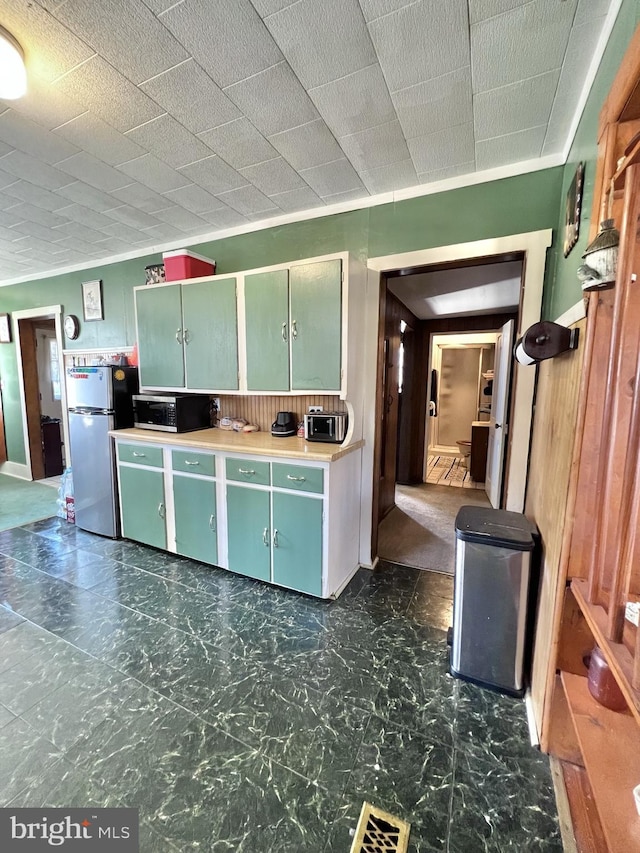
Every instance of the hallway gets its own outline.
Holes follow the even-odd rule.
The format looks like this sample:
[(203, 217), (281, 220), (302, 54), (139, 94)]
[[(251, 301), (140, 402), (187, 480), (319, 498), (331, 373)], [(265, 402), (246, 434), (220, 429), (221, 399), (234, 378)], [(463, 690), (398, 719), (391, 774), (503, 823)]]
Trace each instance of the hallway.
[(490, 506), (485, 491), (478, 489), (464, 489), (423, 483), (416, 486), (396, 485), (396, 505), (380, 523), (378, 550), (380, 558), (393, 563), (454, 575), (455, 518), (460, 507), (464, 505)]

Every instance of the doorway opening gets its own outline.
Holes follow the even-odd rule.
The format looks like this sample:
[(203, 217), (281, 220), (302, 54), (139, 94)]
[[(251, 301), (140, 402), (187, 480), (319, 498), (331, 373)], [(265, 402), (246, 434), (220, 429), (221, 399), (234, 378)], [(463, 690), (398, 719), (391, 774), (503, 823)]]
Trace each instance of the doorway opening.
[(380, 282), (380, 329), (382, 334), (382, 415), (379, 432), (380, 461), (378, 491), (378, 555), (386, 561), (449, 573), (453, 573), (454, 519), (460, 506), (467, 504), (502, 506), (504, 462), (507, 448), (512, 379), (509, 371), (514, 330), (518, 325), (523, 286), (524, 252), (512, 252), (478, 259), (385, 271)]
[(13, 312), (16, 325), (16, 344), (25, 436), (26, 475), (29, 480), (48, 480), (54, 485), (68, 463), (68, 426), (67, 421), (61, 322), (62, 310), (60, 306), (51, 306), (45, 308)]

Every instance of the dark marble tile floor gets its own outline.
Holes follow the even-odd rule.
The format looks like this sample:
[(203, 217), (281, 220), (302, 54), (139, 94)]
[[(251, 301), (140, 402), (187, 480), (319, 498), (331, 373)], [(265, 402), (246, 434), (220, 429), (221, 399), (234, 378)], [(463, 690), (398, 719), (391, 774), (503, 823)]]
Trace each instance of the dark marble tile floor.
[(410, 853), (493, 853), (562, 850), (548, 760), (529, 746), (524, 704), (450, 678), (447, 672), (446, 626), (450, 623), (452, 578), (384, 563), (375, 572), (359, 571), (337, 602), (322, 602), (128, 542), (100, 539), (55, 518), (0, 533), (0, 806), (134, 806), (140, 808), (142, 853), (219, 853), (347, 853), (363, 799), (411, 822)]

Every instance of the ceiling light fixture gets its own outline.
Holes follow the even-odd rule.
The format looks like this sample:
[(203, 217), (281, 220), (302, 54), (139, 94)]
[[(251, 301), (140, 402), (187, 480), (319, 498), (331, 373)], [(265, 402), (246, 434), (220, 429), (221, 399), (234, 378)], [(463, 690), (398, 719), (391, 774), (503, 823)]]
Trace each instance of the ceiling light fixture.
[(0, 26), (0, 98), (12, 100), (22, 97), (27, 92), (27, 79), (24, 58), (24, 53), (19, 43), (10, 33)]

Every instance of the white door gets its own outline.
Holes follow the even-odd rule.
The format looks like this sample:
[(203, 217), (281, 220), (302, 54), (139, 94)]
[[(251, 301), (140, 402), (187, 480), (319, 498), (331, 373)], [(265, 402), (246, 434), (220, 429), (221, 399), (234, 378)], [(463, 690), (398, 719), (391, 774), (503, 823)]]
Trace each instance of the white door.
[(510, 385), (514, 329), (514, 321), (510, 320), (502, 328), (496, 342), (493, 389), (491, 408), (485, 489), (492, 507), (499, 508), (503, 473), (506, 440), (509, 390)]

